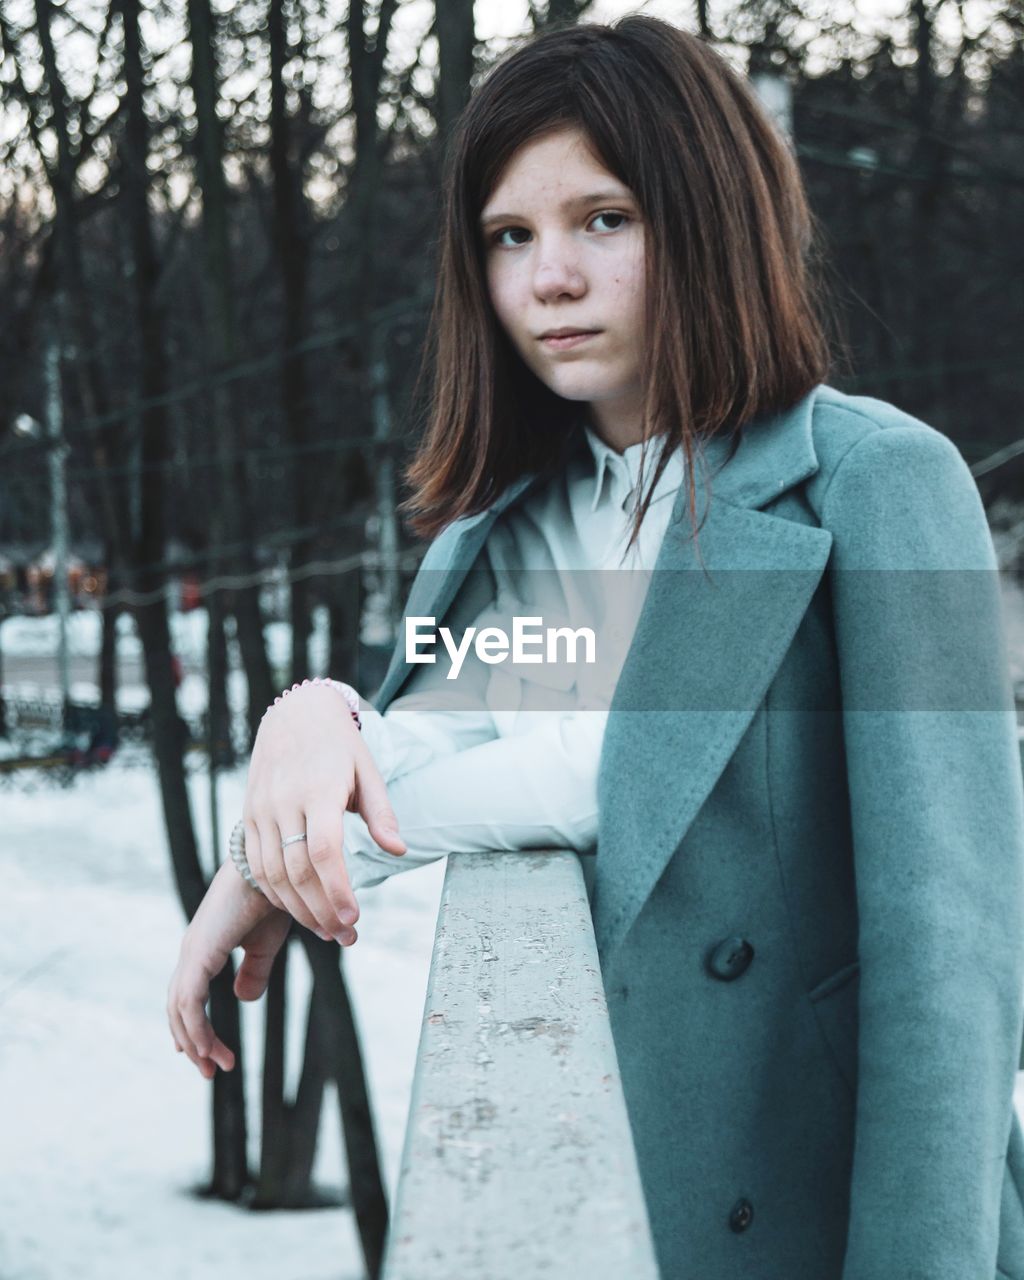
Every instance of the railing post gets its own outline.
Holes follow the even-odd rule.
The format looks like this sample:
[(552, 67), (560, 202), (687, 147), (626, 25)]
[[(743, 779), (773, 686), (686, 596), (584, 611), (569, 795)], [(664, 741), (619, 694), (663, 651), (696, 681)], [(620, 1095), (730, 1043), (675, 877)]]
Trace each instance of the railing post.
[(384, 1280), (520, 1280), (527, 1275), (587, 1275), (589, 1280), (655, 1280), (658, 1274), (610, 1027), (580, 857), (571, 851), (461, 854), (449, 858), (441, 901), (401, 1170), (384, 1265)]

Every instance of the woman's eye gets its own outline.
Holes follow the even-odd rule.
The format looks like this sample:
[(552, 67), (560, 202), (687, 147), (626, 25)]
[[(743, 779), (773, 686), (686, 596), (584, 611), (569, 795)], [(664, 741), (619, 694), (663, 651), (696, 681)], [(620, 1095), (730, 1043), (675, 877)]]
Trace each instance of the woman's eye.
[[(499, 247), (516, 247), (502, 241), (503, 236), (517, 232), (529, 235), (525, 228), (519, 227), (506, 227), (494, 233), (491, 237), (491, 243)], [(522, 243), (521, 241), (516, 243)]]
[[(616, 219), (620, 220), (620, 224), (629, 220), (627, 215), (617, 212), (610, 211), (596, 214), (593, 220), (602, 219)], [(611, 230), (617, 230), (619, 227), (612, 227)]]
[[(526, 228), (510, 226), (502, 228), (491, 235), (490, 243), (495, 246), (503, 248), (514, 248), (526, 242), (522, 239), (512, 242), (504, 241), (503, 236), (518, 234), (525, 237), (529, 237), (530, 233)], [(619, 230), (622, 225), (630, 220), (629, 215), (612, 211), (608, 211), (594, 214), (589, 222), (588, 226), (601, 219), (608, 220), (618, 220), (618, 225), (604, 228), (605, 232)]]

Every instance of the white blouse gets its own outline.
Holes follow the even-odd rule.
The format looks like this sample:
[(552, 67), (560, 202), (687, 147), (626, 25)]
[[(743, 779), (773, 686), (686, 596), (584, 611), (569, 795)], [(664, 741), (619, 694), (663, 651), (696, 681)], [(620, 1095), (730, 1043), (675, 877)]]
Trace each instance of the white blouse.
[[(580, 624), (581, 612), (597, 635), (602, 654), (596, 664), (470, 664), (468, 659), (457, 681), (458, 699), (446, 679), (449, 658), (439, 642), (435, 664), (416, 666), (403, 694), (390, 703), (383, 716), (363, 699), (363, 734), (384, 780), (408, 853), (398, 859), (377, 847), (360, 815), (345, 813), (343, 843), (349, 878), (355, 891), (450, 853), (547, 847), (593, 850), (597, 834), (597, 770), (610, 700), (631, 640), (685, 467), (681, 448), (674, 449), (656, 487), (636, 544), (625, 556), (642, 448), (638, 442), (619, 455), (583, 423), (578, 447), (561, 473), (503, 512), (489, 532), (483, 556), (494, 582), (493, 601), (471, 619), (474, 626), (498, 626), (511, 635), (510, 616), (543, 616), (544, 625)], [(657, 461), (659, 442), (649, 447), (643, 478), (645, 492)]]

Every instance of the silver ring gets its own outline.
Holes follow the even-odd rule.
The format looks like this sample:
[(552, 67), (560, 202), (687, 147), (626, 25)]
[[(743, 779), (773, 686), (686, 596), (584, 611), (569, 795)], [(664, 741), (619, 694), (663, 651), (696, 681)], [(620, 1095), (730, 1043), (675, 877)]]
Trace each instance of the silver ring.
[(282, 848), (294, 843), (307, 841), (307, 836), (305, 832), (282, 839)]

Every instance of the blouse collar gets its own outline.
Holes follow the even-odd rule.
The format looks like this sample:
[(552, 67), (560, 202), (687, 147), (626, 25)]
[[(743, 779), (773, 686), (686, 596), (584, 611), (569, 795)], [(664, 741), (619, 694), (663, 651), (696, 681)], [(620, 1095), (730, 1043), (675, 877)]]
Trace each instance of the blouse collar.
[[(583, 431), (595, 463), (590, 511), (594, 512), (602, 500), (607, 477), (610, 500), (624, 510), (636, 488), (644, 442), (637, 442), (627, 447), (621, 454), (604, 442), (589, 425), (583, 423)], [(652, 495), (652, 503), (678, 490), (685, 470), (682, 448), (677, 445), (672, 451)], [(663, 437), (650, 442), (644, 476), (645, 491), (665, 445)]]

